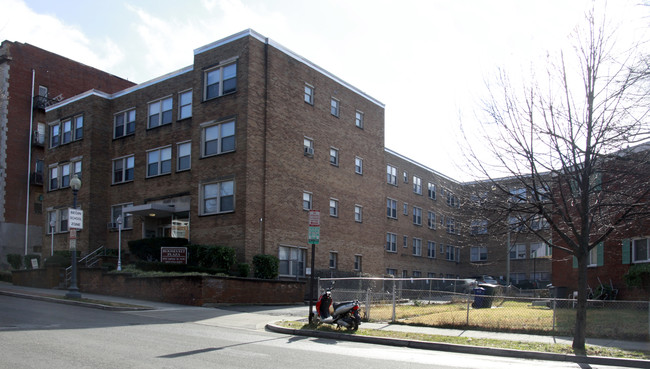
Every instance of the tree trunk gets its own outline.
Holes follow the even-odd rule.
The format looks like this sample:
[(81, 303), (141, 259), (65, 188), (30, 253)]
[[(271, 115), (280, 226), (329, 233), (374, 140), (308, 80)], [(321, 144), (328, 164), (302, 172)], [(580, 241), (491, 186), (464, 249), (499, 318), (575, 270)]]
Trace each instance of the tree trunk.
[(587, 278), (588, 248), (581, 246), (579, 251), (576, 256), (578, 260), (578, 293), (574, 337), (572, 346), (576, 354), (585, 354), (586, 330), (587, 319), (586, 315), (587, 311), (587, 300), (588, 296), (587, 283)]

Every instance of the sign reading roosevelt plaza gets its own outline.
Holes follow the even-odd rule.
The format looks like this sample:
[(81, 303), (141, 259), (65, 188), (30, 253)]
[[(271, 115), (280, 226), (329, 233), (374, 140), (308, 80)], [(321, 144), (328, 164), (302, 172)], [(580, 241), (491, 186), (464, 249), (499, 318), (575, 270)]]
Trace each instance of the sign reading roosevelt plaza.
[(187, 264), (187, 247), (161, 247), (161, 256), (160, 261), (164, 263), (177, 264)]

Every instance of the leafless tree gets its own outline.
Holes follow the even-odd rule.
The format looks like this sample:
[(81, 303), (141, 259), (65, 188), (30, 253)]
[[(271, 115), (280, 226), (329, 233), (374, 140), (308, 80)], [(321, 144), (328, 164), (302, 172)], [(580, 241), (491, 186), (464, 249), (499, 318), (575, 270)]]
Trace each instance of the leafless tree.
[[(573, 348), (577, 352), (585, 352), (587, 298), (587, 268), (590, 250), (617, 232), (628, 226), (635, 218), (647, 216), (650, 186), (648, 182), (650, 145), (644, 144), (649, 138), (647, 65), (640, 62), (638, 45), (632, 45), (621, 53), (621, 43), (615, 44), (615, 33), (607, 29), (605, 16), (597, 16), (597, 10), (586, 12), (584, 26), (572, 33), (574, 46), (570, 54), (560, 53), (556, 59), (549, 56), (543, 78), (533, 76), (530, 82), (515, 85), (507, 73), (500, 71), (495, 82), (488, 84), (489, 96), (483, 107), (483, 145), (495, 160), (487, 160), (484, 152), (472, 148), (469, 153), (475, 172), (480, 173), (482, 180), (477, 182), (477, 191), (486, 194), (481, 206), (497, 214), (516, 214), (520, 224), (555, 249), (561, 249), (578, 260), (578, 294)], [(547, 223), (553, 236), (548, 239), (549, 231), (534, 225), (534, 219)], [(495, 168), (503, 171), (495, 176)]]

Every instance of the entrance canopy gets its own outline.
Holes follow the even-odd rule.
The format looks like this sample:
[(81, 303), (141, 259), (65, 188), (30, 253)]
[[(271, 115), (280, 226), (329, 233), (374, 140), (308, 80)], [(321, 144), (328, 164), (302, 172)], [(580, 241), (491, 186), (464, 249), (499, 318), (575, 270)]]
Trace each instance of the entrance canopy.
[(122, 212), (125, 214), (129, 214), (141, 216), (152, 217), (170, 217), (175, 211), (175, 206), (171, 205), (151, 203), (152, 204), (147, 204), (132, 206), (127, 206), (123, 208)]

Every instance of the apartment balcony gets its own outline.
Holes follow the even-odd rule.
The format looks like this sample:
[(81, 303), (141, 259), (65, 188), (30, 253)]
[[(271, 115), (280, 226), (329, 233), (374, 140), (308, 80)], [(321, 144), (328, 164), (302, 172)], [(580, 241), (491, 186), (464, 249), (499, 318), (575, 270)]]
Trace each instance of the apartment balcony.
[(30, 175), (30, 183), (31, 185), (42, 186), (43, 184), (43, 174), (39, 172), (32, 172)]
[(43, 147), (44, 147), (45, 139), (45, 135), (43, 134), (41, 134), (36, 130), (33, 131), (32, 140), (32, 146)]
[(36, 109), (45, 110), (45, 108), (56, 103), (61, 101), (57, 99), (53, 99), (46, 96), (42, 96), (38, 95), (39, 96), (34, 96), (34, 108)]

